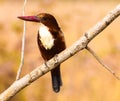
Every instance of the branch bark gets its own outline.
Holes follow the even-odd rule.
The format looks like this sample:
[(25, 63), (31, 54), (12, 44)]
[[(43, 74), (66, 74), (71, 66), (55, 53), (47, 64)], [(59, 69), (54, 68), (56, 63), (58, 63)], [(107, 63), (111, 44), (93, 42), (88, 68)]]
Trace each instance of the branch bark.
[(90, 41), (101, 32), (114, 20), (120, 15), (120, 5), (118, 5), (118, 6), (103, 18), (103, 20), (102, 20), (98, 23), (92, 28), (85, 33), (84, 34), (83, 36), (70, 47), (65, 50), (59, 54), (58, 53), (57, 57), (58, 58), (54, 57), (48, 61), (47, 60), (46, 64), (41, 64), (43, 65), (39, 66), (31, 72), (20, 79), (16, 81), (6, 90), (0, 95), (0, 101), (6, 101), (13, 97), (16, 94), (21, 90), (32, 83), (34, 81), (45, 74), (46, 73), (50, 71), (50, 70), (54, 68), (58, 65), (66, 60), (78, 52), (84, 49), (86, 49), (87, 46)]

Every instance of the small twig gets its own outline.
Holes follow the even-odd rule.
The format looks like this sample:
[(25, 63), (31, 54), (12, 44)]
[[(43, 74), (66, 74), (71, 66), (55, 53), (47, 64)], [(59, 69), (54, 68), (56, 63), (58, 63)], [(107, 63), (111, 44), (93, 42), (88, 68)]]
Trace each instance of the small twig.
[(119, 80), (120, 80), (120, 76), (119, 78), (116, 74), (110, 67), (103, 63), (103, 62), (96, 54), (91, 48), (87, 46), (86, 48), (95, 58), (101, 65), (111, 73), (115, 76), (113, 77), (115, 77)]
[[(24, 21), (23, 28), (23, 33), (22, 44), (21, 57), (19, 68), (17, 74), (16, 79), (17, 81), (20, 77), (20, 76), (24, 62), (24, 53), (25, 45), (26, 31), (26, 21)], [(27, 2), (27, 0), (24, 0), (23, 10), (22, 14), (24, 17), (25, 13), (25, 9)]]

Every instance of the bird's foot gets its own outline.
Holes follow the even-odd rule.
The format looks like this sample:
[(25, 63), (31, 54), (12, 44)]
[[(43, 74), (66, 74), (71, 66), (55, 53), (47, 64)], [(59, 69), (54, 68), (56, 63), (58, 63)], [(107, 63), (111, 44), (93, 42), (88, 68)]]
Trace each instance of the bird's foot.
[(58, 64), (58, 55), (57, 53), (54, 57), (55, 63), (56, 64)]
[(44, 62), (46, 63), (44, 63), (46, 68), (49, 70), (50, 68), (47, 63), (47, 61)]

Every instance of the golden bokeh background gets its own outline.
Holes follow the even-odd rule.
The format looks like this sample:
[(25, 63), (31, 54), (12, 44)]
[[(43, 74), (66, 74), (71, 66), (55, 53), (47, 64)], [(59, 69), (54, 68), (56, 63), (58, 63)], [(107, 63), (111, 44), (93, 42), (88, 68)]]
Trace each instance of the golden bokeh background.
[[(72, 57), (63, 63), (62, 62), (61, 68), (63, 81), (63, 85), (60, 92), (56, 94), (52, 90), (50, 73), (48, 73), (34, 82), (29, 86), (25, 88), (9, 101), (70, 101), (120, 101), (120, 81), (118, 80), (99, 64), (87, 50), (83, 50)], [(119, 0), (28, 0), (25, 15), (35, 15), (41, 12), (45, 12), (53, 14), (56, 18), (65, 36), (67, 47), (71, 45), (82, 36), (84, 32), (85, 32), (91, 28), (107, 14), (119, 4)], [(21, 43), (23, 27), (23, 22), (16, 17), (22, 14), (23, 4), (24, 0), (0, 0), (0, 92), (2, 92), (6, 89), (15, 81), (16, 73), (17, 72), (20, 60)], [(95, 38), (91, 41), (89, 45), (107, 65), (109, 65), (120, 77), (120, 18), (118, 18), (111, 24)], [(38, 30), (39, 24), (28, 22), (27, 25), (26, 41), (25, 48), (25, 62), (23, 67), (22, 76), (31, 71), (44, 62), (39, 52), (36, 39)]]

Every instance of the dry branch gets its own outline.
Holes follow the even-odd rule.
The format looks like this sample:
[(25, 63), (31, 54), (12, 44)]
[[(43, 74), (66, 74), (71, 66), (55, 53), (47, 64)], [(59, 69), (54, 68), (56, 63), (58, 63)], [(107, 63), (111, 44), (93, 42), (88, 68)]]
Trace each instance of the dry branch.
[[(24, 62), (24, 55), (25, 45), (26, 31), (26, 21), (24, 21), (23, 33), (22, 44), (21, 57), (19, 68), (17, 74), (16, 79), (17, 81), (20, 77), (20, 76)], [(24, 2), (22, 15), (24, 16), (25, 14), (25, 7), (27, 3), (27, 0), (24, 1)]]
[(83, 49), (85, 49), (89, 42), (102, 31), (115, 19), (120, 15), (120, 5), (118, 5), (115, 9), (111, 11), (108, 15), (104, 17), (104, 19), (97, 24), (92, 28), (86, 32), (83, 36), (70, 47), (64, 51), (59, 54), (58, 53), (57, 60), (56, 62), (56, 57), (54, 57), (51, 59), (46, 63), (48, 65), (42, 64), (42, 65), (38, 67), (34, 70), (20, 79), (16, 81), (6, 90), (0, 95), (0, 101), (6, 101), (13, 97), (16, 94), (21, 90), (30, 84), (37, 79), (42, 76), (46, 73), (50, 71), (50, 70), (54, 68), (58, 65), (72, 56), (76, 53)]
[(115, 77), (119, 80), (120, 80), (119, 76), (116, 75), (116, 74), (110, 67), (103, 63), (103, 62), (95, 53), (91, 48), (87, 46), (86, 48), (95, 58), (100, 64), (112, 74), (115, 76), (113, 77)]

